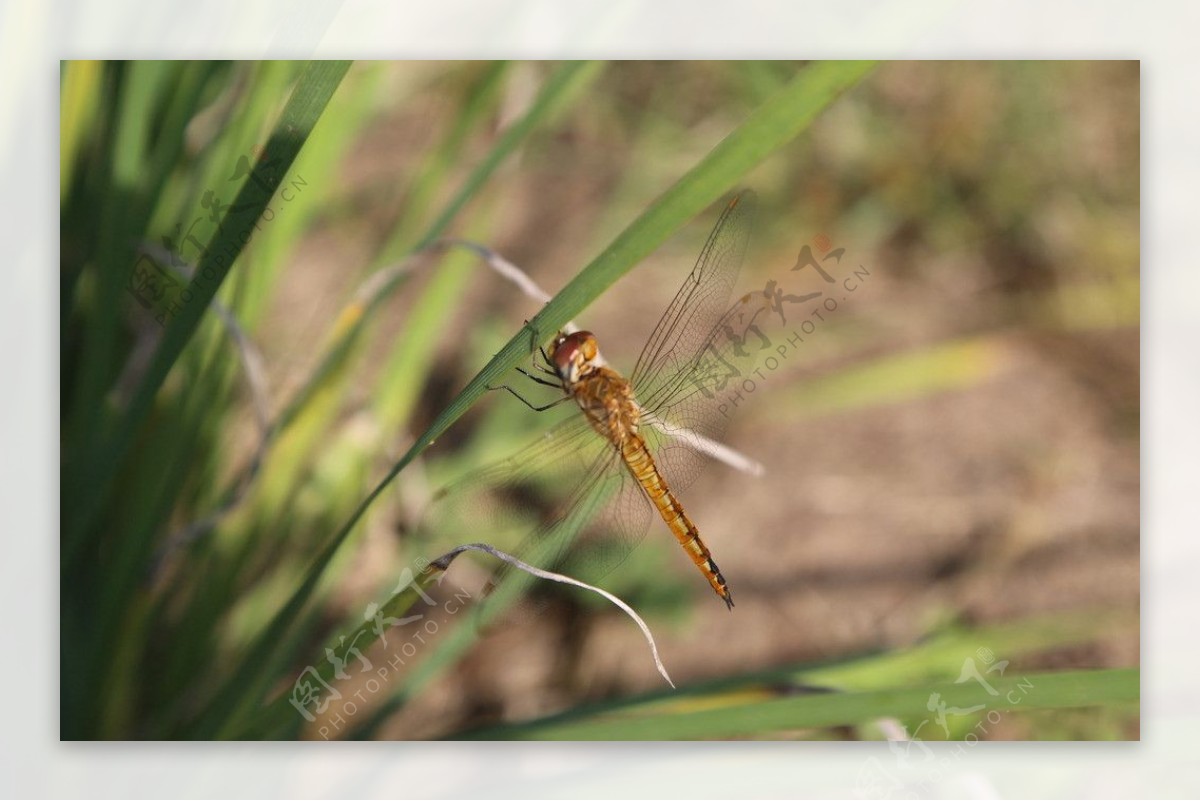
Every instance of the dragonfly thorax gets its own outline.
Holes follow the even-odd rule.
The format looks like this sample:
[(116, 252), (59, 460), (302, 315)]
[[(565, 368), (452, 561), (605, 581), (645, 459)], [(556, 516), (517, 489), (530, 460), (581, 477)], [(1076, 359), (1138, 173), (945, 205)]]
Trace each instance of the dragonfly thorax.
[(573, 397), (594, 429), (602, 436), (619, 445), (638, 433), (640, 408), (635, 400), (632, 385), (618, 373), (609, 367), (599, 351), (596, 337), (586, 330), (572, 333), (560, 333), (552, 345), (550, 359), (566, 393)]

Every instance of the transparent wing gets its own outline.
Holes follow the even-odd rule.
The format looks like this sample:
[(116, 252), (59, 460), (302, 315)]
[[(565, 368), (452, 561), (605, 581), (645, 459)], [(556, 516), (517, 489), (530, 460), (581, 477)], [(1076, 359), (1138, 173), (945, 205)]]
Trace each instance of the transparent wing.
[[(599, 438), (583, 418), (577, 416), (559, 423), (525, 447), (504, 459), (467, 474), (437, 495), (426, 517), (426, 527), (452, 543), (481, 540), (522, 557), (528, 554), (527, 544), (521, 544), (532, 529), (543, 535), (569, 514), (571, 506), (580, 504), (592, 478), (604, 465), (610, 455)], [(544, 566), (541, 559), (533, 559), (534, 564)]]
[(653, 406), (659, 393), (665, 391), (670, 395), (675, 382), (703, 353), (705, 346), (714, 334), (714, 328), (725, 313), (746, 250), (756, 199), (753, 191), (745, 190), (737, 195), (728, 203), (709, 236), (695, 266), (658, 322), (630, 375), (643, 406)]
[(573, 577), (593, 583), (598, 582), (620, 565), (644, 538), (653, 520), (658, 519), (657, 513), (641, 487), (612, 450), (613, 458), (597, 478), (596, 504), (587, 513), (587, 517), (572, 547), (558, 552), (557, 570)]
[[(515, 555), (524, 562), (593, 583), (615, 568), (643, 538), (654, 515), (652, 506), (625, 468), (613, 446), (593, 431), (582, 417), (561, 422), (516, 454), (465, 476), (438, 495), (427, 516), (424, 526), (447, 542), (483, 541)], [(506, 565), (494, 571), (495, 594), (523, 592), (533, 579)]]
[(695, 266), (655, 328), (630, 377), (647, 423), (641, 429), (668, 484), (677, 491), (694, 482), (708, 459), (695, 444), (696, 435), (719, 442), (727, 426), (731, 410), (722, 408), (712, 389), (714, 371), (728, 378), (733, 369), (726, 327), (732, 314), (742, 307), (729, 302), (749, 240), (756, 203), (755, 194), (747, 189), (730, 200), (710, 235)]

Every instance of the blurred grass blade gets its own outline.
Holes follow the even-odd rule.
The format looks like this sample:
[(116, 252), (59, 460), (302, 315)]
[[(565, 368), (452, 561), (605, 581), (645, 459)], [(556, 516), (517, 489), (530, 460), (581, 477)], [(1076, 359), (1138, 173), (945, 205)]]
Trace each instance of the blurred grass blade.
[(63, 508), (71, 513), (64, 532), (67, 536), (66, 559), (77, 544), (90, 518), (96, 513), (136, 433), (148, 415), (157, 392), (198, 327), (210, 303), (249, 238), (250, 234), (311, 132), (351, 63), (346, 61), (310, 62), (302, 73), (284, 111), (269, 138), (266, 149), (242, 184), (196, 267), (196, 276), (182, 293), (180, 310), (170, 323), (146, 373), (111, 436), (101, 441), (83, 460), (81, 479), (73, 484), (77, 495), (73, 503)]
[(1014, 346), (1010, 338), (1003, 335), (989, 335), (937, 343), (887, 355), (863, 364), (842, 368), (836, 372), (799, 383), (771, 399), (767, 414), (774, 419), (802, 419), (837, 413), (847, 413), (884, 405), (909, 403), (941, 394), (975, 387), (1001, 374), (1015, 362)]
[(570, 96), (596, 75), (603, 65), (597, 62), (577, 61), (564, 63), (548, 80), (546, 85), (526, 114), (516, 123), (507, 129), (497, 144), (469, 176), (463, 186), (430, 227), (426, 234), (413, 248), (414, 252), (425, 248), (442, 236), (452, 220), (514, 149), (535, 127), (553, 115)]
[[(406, 569), (409, 579), (405, 586), (395, 593), (380, 607), (370, 603), (366, 610), (366, 619), (350, 634), (339, 641), (365, 652), (380, 636), (383, 630), (376, 620), (396, 620), (395, 626), (416, 620), (407, 616), (415, 607), (419, 610), (418, 601), (429, 604), (429, 596), (426, 592), (441, 583), (450, 564), (463, 549), (457, 549), (433, 561), (414, 575)], [(291, 702), (291, 695), (285, 695), (275, 700), (261, 716), (255, 716), (246, 722), (243, 730), (236, 733), (238, 739), (259, 736), (274, 737), (285, 731), (293, 731), (304, 720)], [(317, 676), (328, 685), (335, 681), (335, 669), (330, 659), (320, 660), (320, 668), (315, 668)], [(221, 732), (219, 736), (233, 736), (233, 728), (229, 727)]]
[[(883, 651), (822, 664), (804, 664), (762, 670), (709, 680), (682, 688), (677, 694), (654, 691), (638, 696), (595, 703), (536, 721), (488, 727), (488, 735), (504, 740), (513, 735), (508, 731), (552, 722), (558, 724), (620, 716), (628, 720), (702, 709), (729, 708), (739, 701), (774, 699), (806, 689), (823, 688), (827, 691), (862, 692), (945, 683), (960, 675), (963, 654), (986, 648), (1013, 661), (1059, 649), (1101, 642), (1118, 630), (1137, 630), (1138, 617), (1123, 610), (1098, 608), (1065, 615), (1060, 613), (1031, 617), (979, 627), (947, 629), (903, 651)], [(465, 736), (483, 736), (478, 730)]]
[(60, 204), (64, 203), (80, 149), (88, 137), (88, 132), (94, 122), (102, 93), (103, 61), (65, 61), (61, 63), (62, 79), (60, 135)]
[[(209, 709), (199, 729), (210, 734), (221, 728), (251, 699), (257, 700), (276, 672), (263, 667), (278, 652), (274, 645), (280, 634), (297, 616), (314, 591), (323, 572), (353, 526), (388, 483), (383, 481), (356, 509), (350, 520), (319, 555), (305, 579), (264, 630)], [(561, 108), (565, 99), (580, 89), (602, 65), (589, 62), (568, 62), (555, 71), (525, 115), (505, 131), (489, 153), (475, 168), (413, 249), (413, 254), (439, 239), (458, 212), (479, 190), (504, 161), (531, 132)], [(364, 285), (370, 292), (359, 291), (334, 323), (333, 342), (310, 377), (278, 416), (271, 436), (276, 437), (293, 422), (311, 400), (318, 396), (328, 377), (337, 372), (372, 313), (408, 275), (409, 269), (397, 269), (380, 283), (373, 275)]]
[[(557, 109), (567, 95), (593, 74), (595, 65), (588, 62), (569, 62), (556, 70), (526, 114), (506, 130), (486, 157), (472, 171), (460, 189), (408, 253), (415, 254), (442, 237), (454, 217), (477, 192), (524, 138)], [(280, 414), (277, 425), (283, 430), (290, 424), (342, 363), (372, 314), (408, 275), (409, 270), (398, 270), (387, 281), (365, 296), (356, 293), (355, 300), (342, 311), (334, 325), (333, 343), (327, 350), (314, 372)]]
[[(885, 717), (918, 718), (929, 716), (928, 704), (934, 692), (947, 707), (969, 708), (978, 707), (978, 711), (999, 710), (1001, 714), (1021, 710), (1077, 708), (1139, 701), (1141, 672), (1135, 668), (1012, 675), (987, 678), (997, 695), (991, 695), (981, 684), (944, 682), (914, 687), (844, 693), (822, 693), (637, 718), (635, 731), (639, 740), (723, 739), (775, 732), (863, 723)], [(523, 725), (473, 732), (473, 739), (630, 740), (631, 722), (628, 708), (620, 713), (577, 721), (578, 713)]]

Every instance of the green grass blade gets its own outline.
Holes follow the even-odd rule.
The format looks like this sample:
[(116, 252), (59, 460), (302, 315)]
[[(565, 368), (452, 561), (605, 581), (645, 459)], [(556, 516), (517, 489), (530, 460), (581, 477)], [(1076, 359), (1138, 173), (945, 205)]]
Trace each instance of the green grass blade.
[(63, 61), (60, 66), (62, 77), (60, 137), (60, 203), (64, 202), (80, 150), (85, 141), (97, 115), (103, 75), (103, 63), (98, 61)]
[(948, 392), (970, 389), (1000, 374), (1013, 361), (1013, 347), (1006, 338), (991, 335), (936, 343), (885, 356), (798, 384), (773, 397), (765, 414), (773, 419), (792, 420), (861, 410), (878, 406), (913, 402)]
[[(119, 335), (120, 306), (127, 270), (133, 263), (133, 239), (141, 234), (154, 200), (156, 180), (143, 156), (150, 150), (150, 125), (160, 92), (173, 65), (163, 62), (132, 62), (110, 65), (107, 71), (120, 76), (121, 90), (114, 92), (117, 106), (110, 122), (111, 132), (105, 157), (97, 167), (106, 198), (92, 213), (102, 221), (91, 249), (95, 297), (87, 313), (88, 335), (82, 342), (75, 387), (64, 420), (66, 439), (73, 443), (91, 443), (94, 450), (107, 423), (104, 397), (115, 375)], [(91, 483), (83, 482), (82, 490), (87, 493)], [(79, 464), (69, 463), (69, 470), (77, 469)], [(74, 507), (64, 507), (68, 514)]]
[(460, 190), (430, 227), (426, 235), (413, 250), (419, 250), (431, 244), (443, 235), (449, 224), (513, 150), (519, 142), (523, 141), (534, 128), (556, 112), (569, 96), (594, 76), (603, 66), (597, 62), (567, 62), (555, 72), (529, 111), (515, 124), (506, 130), (497, 144), (471, 174)]
[[(116, 469), (128, 451), (136, 432), (149, 413), (155, 396), (194, 333), (214, 296), (247, 241), (242, 241), (252, 229), (297, 156), (348, 68), (349, 61), (321, 61), (307, 65), (269, 139), (266, 150), (275, 165), (273, 169), (265, 169), (261, 158), (244, 182), (197, 266), (195, 277), (181, 296), (184, 300), (178, 314), (171, 321), (146, 373), (112, 435), (84, 460), (83, 480), (75, 484), (80, 496), (65, 510), (74, 510), (65, 532), (74, 540), (102, 502)], [(68, 539), (67, 550), (74, 543)]]
[[(416, 574), (408, 584), (379, 607), (375, 614), (381, 619), (403, 620), (410, 610), (427, 608), (417, 603), (429, 599), (426, 590), (432, 589), (441, 579), (454, 554), (443, 566), (436, 563), (428, 569)], [(246, 731), (239, 733), (239, 738), (255, 733), (278, 732), (293, 729), (301, 723), (302, 719), (300, 714), (290, 701), (290, 696), (285, 695), (276, 699), (261, 715), (256, 715), (248, 721)], [(361, 624), (343, 640), (364, 652), (380, 637), (381, 631), (373, 616)], [(314, 664), (321, 664), (315, 671), (326, 684), (332, 684), (336, 682), (334, 666), (327, 660), (317, 659)]]
[[(716, 739), (757, 736), (775, 732), (863, 723), (883, 717), (916, 718), (927, 716), (929, 699), (936, 691), (947, 706), (963, 708), (982, 706), (979, 711), (999, 710), (1003, 713), (1018, 710), (1075, 708), (1135, 702), (1140, 698), (1140, 671), (1135, 668), (1039, 673), (987, 679), (998, 695), (991, 695), (981, 684), (944, 682), (912, 687), (844, 693), (824, 693), (630, 719), (628, 714), (584, 720), (549, 720), (503, 729), (504, 736), (521, 739), (576, 740), (661, 740)], [(498, 736), (496, 730), (475, 732), (471, 739), (491, 739)]]
[[(656, 691), (634, 697), (594, 703), (539, 720), (494, 726), (465, 733), (464, 737), (503, 739), (524, 736), (525, 729), (620, 718), (630, 724), (662, 715), (701, 709), (729, 708), (734, 700), (778, 698), (782, 688), (829, 688), (851, 693), (889, 691), (897, 688), (945, 684), (960, 675), (963, 656), (985, 648), (1019, 663), (1023, 658), (1056, 649), (1101, 641), (1117, 629), (1138, 627), (1138, 617), (1117, 609), (1100, 608), (1074, 613), (1037, 616), (975, 628), (949, 628), (907, 649), (870, 654), (824, 663), (789, 666), (710, 680), (672, 692)], [(700, 731), (695, 737), (710, 736)]]
[[(587, 62), (570, 62), (559, 68), (550, 78), (526, 114), (503, 134), (489, 153), (475, 168), (458, 191), (410, 252), (418, 251), (444, 235), (454, 217), (480, 189), (516, 147), (533, 130), (562, 105), (565, 98), (593, 75), (594, 66)], [(353, 304), (345, 309), (335, 324), (333, 342), (310, 377), (280, 414), (277, 425), (280, 430), (285, 429), (317, 394), (328, 378), (337, 372), (373, 313), (405, 278), (405, 273), (400, 273), (372, 296), (365, 307)]]
[[(409, 199), (374, 261), (371, 272), (402, 259), (412, 251), (422, 226), (428, 222), (426, 213), (446, 184), (455, 164), (462, 160), (464, 148), (495, 108), (501, 96), (511, 66), (509, 62), (495, 62), (485, 66), (466, 92), (461, 112), (442, 142), (425, 158), (419, 171), (406, 190)], [(446, 228), (464, 202), (480, 188), (486, 178), (503, 159), (508, 150), (515, 147), (533, 127), (528, 114), (504, 131), (498, 143), (500, 156), (491, 155), (473, 170), (470, 177), (425, 236), (438, 227)], [(559, 79), (571, 75), (572, 71), (564, 69), (552, 76), (535, 102), (535, 106), (557, 95)], [(520, 135), (513, 135), (514, 129), (521, 129)], [(483, 180), (473, 181), (477, 175), (483, 176)], [(539, 112), (534, 115), (535, 120), (542, 116)]]
[[(276, 672), (266, 668), (275, 652), (274, 646), (311, 597), (328, 565), (359, 519), (391, 480), (389, 475), (355, 510), (350, 519), (318, 556), (306, 577), (250, 649), (199, 725), (200, 736), (210, 736), (219, 730), (227, 730), (250, 701), (257, 701)], [(598, 66), (587, 62), (569, 62), (556, 70), (526, 114), (502, 135), (485, 159), (476, 167), (442, 212), (431, 225), (415, 248), (420, 249), (443, 235), (455, 215), (479, 190), (522, 140), (562, 106), (566, 99), (593, 75)], [(334, 325), (334, 342), (310, 378), (280, 414), (276, 422), (276, 435), (290, 424), (319, 392), (327, 377), (338, 372), (368, 318), (402, 279), (398, 277), (372, 295), (367, 306), (352, 305), (344, 310)]]

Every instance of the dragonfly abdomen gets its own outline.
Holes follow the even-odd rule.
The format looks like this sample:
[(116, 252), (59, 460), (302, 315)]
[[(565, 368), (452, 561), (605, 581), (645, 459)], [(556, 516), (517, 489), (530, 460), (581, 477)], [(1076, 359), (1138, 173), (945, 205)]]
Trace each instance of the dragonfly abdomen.
[(644, 440), (637, 433), (624, 438), (621, 448), (622, 457), (627, 467), (645, 491), (678, 541), (718, 595), (732, 608), (733, 602), (726, 581), (701, 538), (697, 527), (690, 519), (660, 473)]

